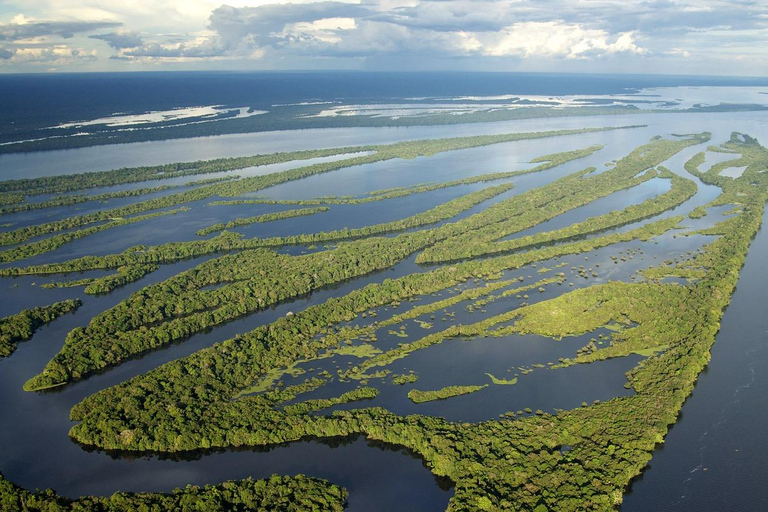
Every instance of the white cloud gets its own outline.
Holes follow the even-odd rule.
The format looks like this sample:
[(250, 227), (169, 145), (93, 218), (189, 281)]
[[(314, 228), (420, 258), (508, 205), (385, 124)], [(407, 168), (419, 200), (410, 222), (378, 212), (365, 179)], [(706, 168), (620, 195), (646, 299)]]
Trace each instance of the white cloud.
[(614, 0), (398, 0), (226, 0), (168, 0), (4, 0), (4, 12), (18, 11), (0, 23), (0, 66), (18, 61), (17, 51), (27, 48), (48, 48), (52, 56), (59, 44), (79, 49), (81, 55), (91, 55), (92, 50), (99, 50), (98, 59), (113, 58), (142, 62), (195, 61), (203, 64), (209, 60), (261, 61), (263, 68), (278, 61), (282, 67), (316, 58), (347, 66), (343, 61), (430, 59), (448, 62), (452, 59), (466, 66), (481, 62), (486, 68), (499, 61), (541, 63), (560, 68), (556, 61), (601, 61), (620, 55), (649, 62), (656, 60), (696, 62), (729, 58), (732, 54), (768, 57), (768, 4), (757, 0), (645, 0), (633, 2)]
[(353, 30), (357, 28), (357, 24), (354, 18), (325, 18), (309, 22), (287, 23), (280, 35), (287, 38), (304, 39), (311, 39), (322, 43), (333, 44), (341, 43), (343, 39), (342, 31)]
[(54, 66), (67, 66), (78, 62), (89, 61), (94, 61), (97, 57), (97, 52), (94, 50), (85, 50), (81, 48), (72, 48), (65, 45), (57, 45), (50, 47), (43, 47), (21, 48), (16, 49), (11, 57), (7, 59), (7, 62), (19, 64)]
[(119, 23), (108, 21), (43, 21), (33, 20), (23, 16), (15, 16), (17, 22), (5, 23), (0, 23), (0, 41), (16, 41), (44, 37), (58, 37), (66, 39), (72, 38), (77, 34), (91, 32), (95, 30), (120, 26)]
[(489, 35), (484, 38), (481, 52), (485, 55), (494, 56), (540, 57), (557, 58), (582, 58), (589, 56), (626, 52), (635, 53), (645, 53), (644, 49), (640, 48), (635, 44), (631, 33), (620, 34), (613, 43), (610, 36), (605, 30), (587, 29), (575, 24), (569, 24), (558, 21), (551, 22), (534, 22), (518, 23)]

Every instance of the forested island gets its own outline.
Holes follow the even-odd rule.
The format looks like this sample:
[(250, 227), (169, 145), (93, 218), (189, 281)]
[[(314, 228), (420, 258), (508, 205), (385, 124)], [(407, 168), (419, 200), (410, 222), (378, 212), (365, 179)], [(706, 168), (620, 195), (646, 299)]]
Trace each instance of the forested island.
[[(87, 321), (70, 327), (23, 386), (30, 396), (71, 389), (125, 365), (210, 335), (211, 343), (90, 393), (71, 408), (69, 438), (84, 448), (109, 451), (114, 456), (209, 456), (214, 450), (268, 449), (308, 440), (332, 440), (358, 436), (407, 451), (453, 485), (448, 510), (613, 510), (665, 438), (705, 366), (752, 240), (760, 228), (768, 193), (768, 150), (754, 137), (736, 132), (725, 142), (708, 133), (654, 136), (607, 163), (603, 156), (610, 143), (593, 144), (613, 130), (632, 132), (636, 126), (471, 136), (279, 153), (0, 182), (0, 215), (11, 223), (0, 232), (2, 283), (33, 287), (42, 298), (84, 292), (87, 299), (51, 300), (0, 319), (0, 356), (12, 363), (18, 354), (38, 343), (35, 331), (82, 306), (104, 300), (105, 306), (91, 309)], [(342, 510), (350, 493), (343, 485), (308, 475), (238, 480), (177, 489), (170, 493), (118, 493), (108, 496), (65, 497), (50, 490), (33, 493), (0, 476), (0, 506), (5, 510), (164, 510), (179, 509)], [(430, 165), (431, 158), (484, 148), (505, 148), (543, 140), (553, 149), (512, 167), (436, 181), (415, 180), (353, 195), (289, 197), (274, 193), (281, 187), (408, 161)], [(626, 365), (620, 386), (604, 400), (585, 395), (568, 408), (540, 406), (535, 401), (509, 408), (491, 393), (517, 393), (535, 379), (554, 379), (579, 367), (595, 372), (611, 361)], [(72, 255), (88, 239), (171, 220), (189, 231), (184, 239)], [(477, 354), (466, 348), (501, 342), (516, 357), (502, 368), (490, 348), (481, 366), (469, 364)], [(243, 171), (276, 163), (289, 163), (288, 169), (252, 176)], [(72, 216), (35, 215), (77, 205), (91, 208)], [(462, 419), (473, 406), (490, 413), (480, 421)], [(559, 141), (580, 135), (590, 142), (560, 149)], [(514, 352), (533, 340), (549, 351)], [(732, 157), (705, 167), (708, 155), (718, 153)], [(418, 205), (407, 214), (387, 205)], [(204, 178), (164, 185), (162, 179)], [(744, 169), (736, 178), (723, 172), (733, 168)], [(382, 220), (362, 216), (371, 207)]]

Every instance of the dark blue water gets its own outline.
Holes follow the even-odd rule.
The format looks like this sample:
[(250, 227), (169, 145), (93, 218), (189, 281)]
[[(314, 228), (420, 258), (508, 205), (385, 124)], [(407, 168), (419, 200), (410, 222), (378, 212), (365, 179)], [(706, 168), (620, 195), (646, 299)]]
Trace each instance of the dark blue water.
[[(451, 493), (437, 482), (421, 460), (359, 439), (332, 446), (318, 442), (296, 443), (266, 452), (236, 451), (208, 454), (195, 461), (117, 458), (81, 449), (67, 438), (69, 408), (87, 395), (232, 336), (371, 282), (421, 270), (410, 258), (393, 269), (339, 285), (227, 324), (50, 394), (28, 394), (20, 386), (60, 349), (67, 332), (137, 290), (194, 264), (190, 261), (167, 266), (140, 281), (103, 297), (85, 297), (84, 308), (45, 327), (10, 358), (0, 362), (0, 470), (15, 482), (30, 488), (51, 486), (72, 497), (85, 493), (108, 494), (116, 490), (166, 490), (189, 483), (213, 483), (228, 478), (305, 472), (349, 487), (351, 510), (388, 510), (409, 503), (413, 510), (444, 510)], [(765, 113), (675, 114), (533, 120), (465, 126), (320, 130), (194, 139), (0, 157), (0, 175), (105, 169), (129, 165), (271, 151), (468, 134), (649, 123), (647, 128), (514, 143), (449, 153), (426, 159), (378, 163), (272, 188), (265, 195), (289, 198), (310, 197), (319, 193), (360, 194), (376, 188), (458, 178), (485, 172), (525, 168), (530, 157), (604, 142), (608, 146), (593, 156), (546, 172), (517, 178), (512, 195), (588, 165), (600, 166), (659, 134), (712, 130), (717, 145), (738, 129), (768, 141)], [(753, 246), (744, 275), (725, 319), (711, 365), (662, 449), (655, 453), (650, 468), (626, 498), (626, 510), (762, 510), (766, 504), (760, 485), (765, 480), (764, 415), (758, 384), (764, 381), (765, 313), (765, 234)], [(70, 75), (50, 77), (0, 77), (0, 105), (18, 100), (3, 114), (14, 124), (8, 131), (106, 115), (116, 111), (139, 112), (200, 104), (258, 105), (316, 98), (332, 93), (347, 101), (420, 95), (425, 90), (434, 95), (522, 93), (558, 94), (623, 92), (629, 88), (671, 84), (680, 78), (574, 77), (570, 82), (557, 75), (463, 75), (436, 85), (445, 74), (399, 75), (388, 82), (373, 74), (353, 74), (341, 85), (345, 76), (318, 73), (310, 91), (302, 74), (178, 74), (146, 75), (142, 86), (139, 75)], [(492, 386), (475, 395), (415, 407), (404, 396), (409, 387), (386, 388), (378, 400), (403, 413), (422, 411), (459, 418), (488, 419), (508, 409), (574, 407), (581, 402), (625, 394), (623, 372), (635, 362), (618, 360), (601, 365), (577, 367), (554, 377), (548, 371), (535, 372), (512, 387)], [(486, 383), (485, 369), (504, 379), (513, 365), (552, 361), (585, 343), (585, 339), (557, 341), (511, 338), (470, 341), (452, 340), (393, 365), (393, 370), (412, 369), (420, 374), (419, 389), (435, 389), (444, 385)], [(628, 243), (564, 259), (570, 280), (577, 287), (627, 277), (675, 251), (696, 250), (704, 237), (673, 238), (669, 235), (645, 244)], [(194, 238), (194, 230), (229, 212), (200, 204), (183, 217), (169, 217), (86, 238), (40, 258), (41, 262), (87, 253), (112, 252), (147, 239)], [(458, 188), (391, 201), (240, 229), (248, 235), (323, 230), (353, 211), (359, 223), (396, 219), (425, 209), (469, 188)], [(5, 315), (27, 307), (82, 294), (82, 289), (41, 290), (31, 284), (59, 280), (63, 277), (3, 279), (0, 309)], [(570, 266), (600, 264), (598, 277), (582, 283), (570, 271)], [(711, 199), (711, 189), (700, 185), (699, 193), (674, 213), (680, 214)], [(606, 211), (608, 200), (571, 214), (571, 221)], [(614, 264), (608, 256), (641, 247), (646, 255)], [(683, 174), (682, 162), (704, 146), (688, 150), (664, 165)], [(554, 286), (530, 296), (533, 302), (572, 288)], [(518, 302), (489, 304), (489, 315)], [(18, 96), (27, 83), (32, 93), (22, 102)], [(535, 268), (527, 267), (518, 273), (538, 278)], [(717, 221), (718, 212), (712, 211), (701, 223)], [(143, 95), (148, 85), (152, 83), (158, 95)], [(421, 328), (413, 324), (408, 331), (413, 340)], [(489, 359), (499, 366), (485, 368), (480, 363)], [(717, 368), (721, 377), (705, 386)], [(589, 370), (599, 371), (599, 378), (590, 379)], [(132, 79), (137, 91), (127, 91)], [(439, 315), (434, 328), (444, 325)]]
[(679, 420), (671, 429), (662, 447), (655, 452), (649, 466), (625, 496), (622, 510), (630, 512), (659, 511), (689, 512), (708, 510), (753, 511), (768, 510), (768, 496), (763, 487), (768, 478), (768, 444), (764, 441), (768, 424), (765, 412), (766, 397), (768, 393), (768, 320), (765, 291), (768, 287), (768, 273), (764, 270), (768, 249), (767, 213), (761, 229), (752, 244), (730, 305), (726, 311), (712, 351), (712, 361), (699, 377), (695, 390), (684, 406)]
[(581, 94), (611, 94), (627, 92), (646, 87), (689, 85), (764, 85), (768, 80), (726, 77), (601, 75), (537, 73), (470, 73), (448, 72), (397, 73), (387, 72), (164, 72), (160, 73), (36, 74), (0, 75), (0, 132), (7, 134), (23, 128), (39, 128), (60, 122), (101, 117), (117, 112), (132, 113), (200, 105), (251, 106), (259, 108), (271, 107), (274, 103), (291, 103), (311, 100), (380, 101), (395, 98), (434, 96), (521, 94), (552, 95)]
[[(630, 93), (649, 87), (724, 85), (767, 85), (768, 79), (712, 77), (556, 74), (548, 73), (475, 73), (441, 72), (398, 73), (387, 72), (194, 72), (0, 75), (0, 143), (76, 133), (79, 129), (50, 131), (42, 129), (67, 122), (95, 119), (116, 113), (133, 114), (185, 107), (215, 105), (251, 108), (270, 111), (269, 115), (230, 122), (234, 125), (223, 128), (221, 123), (209, 123), (187, 128), (197, 135), (320, 126), (338, 126), (338, 119), (303, 121), (292, 115), (296, 107), (279, 109), (283, 114), (276, 116), (273, 106), (318, 101), (338, 101), (346, 103), (381, 103), (414, 99), (423, 103), (442, 97), (469, 96), (488, 96), (509, 94), (553, 96), (558, 95), (600, 95)], [(132, 141), (193, 136), (187, 131), (169, 135), (161, 130), (154, 134), (139, 132), (131, 134)], [(342, 120), (345, 126), (366, 125), (366, 119), (359, 121)], [(5, 152), (11, 148), (0, 146)]]

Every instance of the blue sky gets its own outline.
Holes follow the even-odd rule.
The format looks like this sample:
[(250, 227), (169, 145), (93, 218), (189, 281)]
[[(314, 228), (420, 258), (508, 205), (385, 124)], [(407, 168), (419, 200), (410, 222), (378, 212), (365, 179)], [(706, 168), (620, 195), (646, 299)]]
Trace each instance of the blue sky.
[(0, 0), (0, 72), (61, 72), (84, 71), (332, 69), (415, 70), (552, 71), (604, 73), (651, 73), (768, 76), (768, 1), (727, 0), (633, 1), (605, 0), (341, 0), (331, 1), (231, 0), (224, 4), (215, 0)]

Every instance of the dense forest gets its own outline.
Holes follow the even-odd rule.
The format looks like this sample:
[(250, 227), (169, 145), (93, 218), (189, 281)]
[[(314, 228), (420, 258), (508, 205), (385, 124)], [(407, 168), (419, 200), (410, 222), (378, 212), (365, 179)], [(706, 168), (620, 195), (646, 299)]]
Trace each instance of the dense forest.
[[(530, 168), (481, 174), (466, 178), (375, 190), (365, 195), (272, 200), (269, 187), (350, 167), (526, 139), (586, 132), (576, 130), (459, 138), (221, 160), (63, 177), (1, 184), (8, 212), (24, 211), (28, 195), (84, 190), (110, 183), (140, 183), (160, 174), (189, 175), (340, 154), (349, 158), (297, 167), (262, 176), (212, 181), (144, 200), (143, 194), (167, 191), (143, 188), (130, 205), (3, 231), (3, 261), (12, 262), (53, 250), (89, 230), (119, 229), (119, 225), (169, 214), (182, 218), (189, 202), (205, 200), (210, 211), (242, 212), (263, 206), (306, 207), (229, 218), (196, 231), (209, 238), (136, 247), (120, 252), (0, 269), (4, 277), (113, 271), (46, 283), (42, 292), (84, 286), (87, 294), (102, 294), (136, 283), (87, 323), (68, 332), (59, 352), (24, 385), (27, 392), (65, 386), (130, 360), (282, 304), (291, 304), (270, 320), (89, 396), (71, 408), (71, 439), (90, 449), (143, 455), (194, 453), (198, 450), (276, 446), (301, 440), (356, 435), (404, 448), (421, 458), (432, 473), (454, 484), (448, 510), (610, 510), (618, 507), (630, 482), (642, 471), (676, 419), (708, 359), (725, 308), (729, 302), (752, 239), (759, 229), (768, 195), (768, 150), (752, 137), (736, 133), (726, 143), (703, 150), (711, 133), (653, 138), (600, 169), (578, 162), (605, 149), (600, 145), (530, 159)], [(32, 493), (0, 478), (0, 503), (9, 510), (223, 509), (341, 510), (348, 493), (335, 484), (299, 475), (180, 489), (170, 494), (126, 494), (68, 500), (50, 491)], [(483, 421), (455, 421), (426, 413), (429, 407), (474, 400), (496, 389), (517, 389), (533, 376), (550, 375), (630, 356), (639, 360), (622, 381), (628, 393), (566, 410), (526, 407)], [(451, 385), (433, 385), (409, 364), (457, 341), (480, 344), (487, 340), (516, 340), (535, 335), (541, 342), (592, 338), (567, 356), (516, 367), (503, 376), (488, 367), (473, 381), (453, 374)], [(288, 221), (304, 216), (321, 219), (337, 208), (357, 207), (470, 185), (474, 188), (414, 214), (363, 227), (254, 238), (232, 231), (254, 223)], [(65, 301), (3, 319), (0, 355), (7, 356), (38, 327), (79, 306), (80, 301)], [(651, 182), (663, 191), (615, 210), (577, 216), (575, 210)], [(404, 270), (302, 305), (298, 301), (405, 263)], [(404, 415), (381, 405), (394, 388), (417, 413)], [(142, 286), (142, 281), (166, 265), (188, 259), (189, 266)], [(521, 191), (517, 180), (557, 169), (562, 174)], [(733, 158), (701, 171), (708, 151), (732, 154)], [(718, 188), (716, 199), (690, 204), (704, 185)], [(565, 218), (567, 225), (529, 233), (542, 223)], [(685, 241), (701, 241), (699, 248), (682, 254), (674, 246)], [(60, 197), (49, 206), (78, 204), (84, 196)], [(633, 270), (625, 276), (607, 269), (631, 260)], [(666, 162), (687, 150), (685, 167), (675, 168)], [(731, 167), (745, 168), (738, 178), (723, 173)], [(725, 207), (727, 216), (708, 213), (714, 207)], [(640, 258), (654, 246), (654, 259)]]
[(109, 497), (85, 496), (73, 501), (56, 495), (55, 491), (30, 492), (11, 483), (0, 474), (0, 508), (7, 512), (109, 512), (166, 510), (195, 511), (248, 510), (297, 512), (309, 510), (325, 510), (341, 512), (344, 508), (347, 492), (342, 488), (324, 481), (299, 475), (295, 477), (274, 476), (265, 480), (254, 480), (248, 479), (201, 487), (193, 486), (175, 490), (169, 494), (147, 493), (116, 493)]
[(83, 304), (80, 300), (75, 299), (58, 302), (48, 306), (24, 310), (18, 314), (0, 319), (0, 357), (8, 357), (15, 351), (19, 342), (29, 340), (38, 328), (51, 322), (62, 315), (74, 311)]

